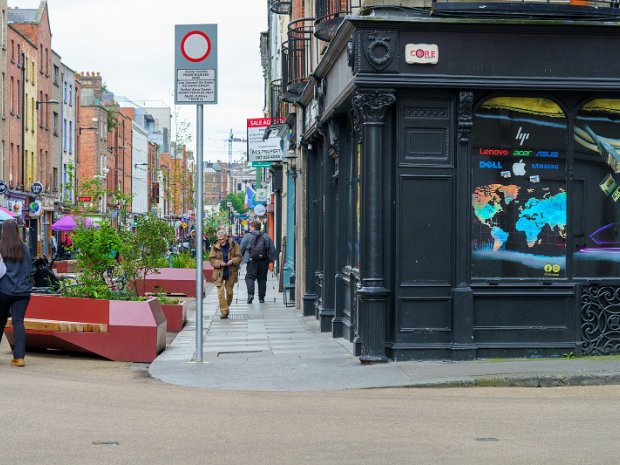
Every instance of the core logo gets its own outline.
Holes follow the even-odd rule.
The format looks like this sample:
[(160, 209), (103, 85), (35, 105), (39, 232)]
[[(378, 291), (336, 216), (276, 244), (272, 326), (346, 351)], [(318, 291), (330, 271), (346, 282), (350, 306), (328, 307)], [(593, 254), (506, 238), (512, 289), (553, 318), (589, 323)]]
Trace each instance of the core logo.
[(524, 142), (529, 139), (530, 134), (528, 133), (522, 132), (522, 127), (519, 127), (517, 134), (515, 138), (516, 140), (520, 141), (520, 146), (523, 146)]

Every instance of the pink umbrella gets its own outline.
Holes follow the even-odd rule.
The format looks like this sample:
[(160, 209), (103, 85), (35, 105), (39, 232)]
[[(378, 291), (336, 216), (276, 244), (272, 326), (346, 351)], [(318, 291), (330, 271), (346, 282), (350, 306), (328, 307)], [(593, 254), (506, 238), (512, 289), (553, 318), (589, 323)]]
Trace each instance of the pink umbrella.
[(0, 207), (0, 221), (3, 221), (13, 219), (17, 217), (18, 215), (3, 207)]
[[(74, 219), (71, 215), (65, 215), (56, 222), (52, 224), (51, 229), (54, 231), (61, 231), (66, 232), (75, 230), (78, 227)], [(83, 218), (84, 224), (87, 227), (96, 227), (100, 227), (89, 218)]]

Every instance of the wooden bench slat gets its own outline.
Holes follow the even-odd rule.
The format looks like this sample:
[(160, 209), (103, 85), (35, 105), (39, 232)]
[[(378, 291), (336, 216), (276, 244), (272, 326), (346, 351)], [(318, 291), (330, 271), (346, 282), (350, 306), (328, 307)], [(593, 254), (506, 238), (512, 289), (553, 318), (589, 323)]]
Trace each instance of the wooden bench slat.
[[(67, 332), (87, 332), (108, 333), (108, 325), (101, 323), (90, 323), (52, 320), (48, 320), (29, 318), (24, 319), (24, 325), (26, 330), (46, 331)], [(7, 327), (12, 327), (12, 322), (10, 318), (7, 323)]]

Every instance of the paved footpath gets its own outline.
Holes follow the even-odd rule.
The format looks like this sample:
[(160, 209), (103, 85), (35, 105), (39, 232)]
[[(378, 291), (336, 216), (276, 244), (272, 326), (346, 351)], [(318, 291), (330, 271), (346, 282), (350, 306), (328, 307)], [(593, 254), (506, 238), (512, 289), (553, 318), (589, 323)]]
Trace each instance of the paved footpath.
[(299, 310), (284, 305), (282, 293), (277, 292), (277, 278), (270, 273), (267, 285), (266, 303), (260, 304), (256, 295), (253, 304), (248, 304), (243, 272), (239, 284), (235, 286), (235, 297), (228, 320), (219, 319), (217, 292), (214, 286), (209, 285), (203, 304), (203, 362), (196, 362), (196, 328), (195, 315), (191, 314), (188, 323), (171, 344), (149, 367), (151, 377), (171, 384), (223, 390), (276, 391), (308, 391), (407, 386), (471, 386), (475, 385), (522, 386), (546, 386), (592, 384), (620, 384), (620, 358), (584, 359), (541, 359), (489, 361), (443, 362), (415, 361), (370, 365), (361, 365), (358, 358), (352, 355), (352, 345), (341, 338), (333, 339), (330, 333), (320, 333), (318, 321), (313, 317), (304, 317)]

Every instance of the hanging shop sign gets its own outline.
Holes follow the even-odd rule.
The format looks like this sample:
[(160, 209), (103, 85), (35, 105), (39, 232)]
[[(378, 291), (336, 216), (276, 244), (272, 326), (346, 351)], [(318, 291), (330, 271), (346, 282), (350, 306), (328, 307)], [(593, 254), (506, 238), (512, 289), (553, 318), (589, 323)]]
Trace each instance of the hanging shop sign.
[(274, 121), (270, 118), (256, 118), (247, 120), (247, 145), (248, 161), (253, 163), (256, 162), (269, 162), (282, 161), (284, 152), (284, 139), (278, 136), (277, 131), (272, 131), (266, 132), (269, 127)]
[(254, 207), (254, 213), (259, 216), (263, 216), (266, 212), (266, 209), (264, 205), (260, 204)]
[(39, 182), (34, 182), (31, 186), (31, 193), (34, 195), (38, 195), (42, 193), (43, 191), (43, 185)]
[(40, 216), (43, 211), (42, 205), (40, 201), (34, 201), (29, 203), (28, 208), (28, 209), (30, 216)]

